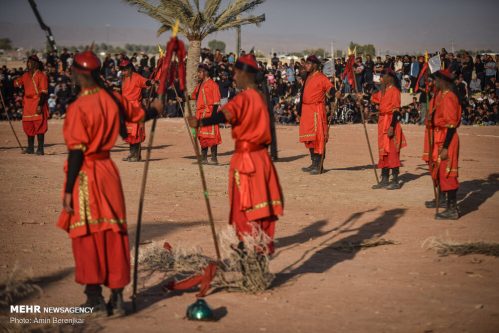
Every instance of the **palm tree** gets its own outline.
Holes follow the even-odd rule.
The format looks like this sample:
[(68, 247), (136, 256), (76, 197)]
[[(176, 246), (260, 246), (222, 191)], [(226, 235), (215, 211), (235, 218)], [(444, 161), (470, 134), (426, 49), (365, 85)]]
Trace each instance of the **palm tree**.
[(195, 77), (200, 55), (202, 40), (212, 33), (230, 29), (249, 24), (255, 24), (257, 25), (265, 20), (265, 14), (256, 16), (252, 15), (242, 16), (264, 2), (266, 0), (232, 0), (224, 9), (220, 9), (222, 0), (206, 0), (203, 9), (200, 9), (200, 0), (162, 0), (158, 1), (144, 0), (123, 0), (131, 5), (138, 7), (140, 12), (148, 15), (161, 23), (161, 27), (157, 31), (158, 36), (167, 31), (171, 30), (178, 18), (179, 22), (179, 33), (184, 34), (189, 42), (189, 47), (187, 59), (187, 64), (188, 90), (193, 91), (196, 81)]

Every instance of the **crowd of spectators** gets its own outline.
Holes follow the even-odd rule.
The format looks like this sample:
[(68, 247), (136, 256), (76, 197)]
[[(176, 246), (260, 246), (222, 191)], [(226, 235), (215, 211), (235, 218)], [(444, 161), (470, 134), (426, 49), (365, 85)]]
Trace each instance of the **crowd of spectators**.
[[(494, 125), (499, 121), (498, 106), (499, 83), (497, 81), (498, 73), (495, 55), (477, 55), (473, 57), (466, 52), (455, 55), (442, 49), (440, 53), (443, 65), (454, 73), (456, 91), (463, 107), (462, 125)], [(389, 56), (373, 58), (369, 55), (357, 57), (354, 66), (357, 88), (368, 95), (379, 88), (379, 76), (384, 69), (389, 67), (396, 73), (402, 92), (412, 94), (412, 103), (401, 108), (402, 123), (423, 123), (426, 106), (426, 91), (424, 79), (417, 81), (424, 64), (424, 56)], [(279, 57), (274, 53), (268, 60), (259, 57), (259, 65), (263, 69), (262, 84), (266, 83), (269, 92), (271, 105), (277, 123), (290, 125), (299, 123), (299, 106), (304, 77), (304, 58)], [(44, 69), (49, 79), (49, 97), (48, 102), (51, 117), (63, 117), (68, 103), (72, 95), (69, 69), (73, 59), (73, 54), (64, 49), (60, 55), (52, 53), (45, 56)], [(366, 99), (361, 101), (352, 98), (353, 89), (342, 76), (347, 58), (336, 58), (330, 77), (337, 90), (341, 90), (344, 97), (337, 103), (334, 111), (328, 104), (328, 111), (334, 124), (361, 122), (360, 112), (364, 112), (369, 122), (375, 122), (377, 109)], [(232, 78), (233, 68), (236, 58), (234, 53), (225, 54), (218, 50), (202, 49), (200, 60), (211, 67), (211, 76), (219, 86), (222, 100), (222, 104), (232, 98), (237, 92)], [(13, 119), (22, 119), (22, 91), (12, 86), (13, 79), (23, 73), (23, 68), (8, 69), (5, 65), (1, 70), (1, 89), (6, 101), (8, 111)], [(119, 89), (121, 73), (118, 65), (124, 54), (107, 54), (102, 60), (102, 68), (101, 73), (109, 85)], [(156, 57), (135, 53), (128, 56), (137, 72), (148, 78), (156, 65)], [(168, 90), (163, 117), (182, 116), (174, 91)], [(323, 59), (324, 63), (328, 61), (331, 69), (331, 59)], [(1, 117), (5, 120), (5, 114), (2, 110)]]

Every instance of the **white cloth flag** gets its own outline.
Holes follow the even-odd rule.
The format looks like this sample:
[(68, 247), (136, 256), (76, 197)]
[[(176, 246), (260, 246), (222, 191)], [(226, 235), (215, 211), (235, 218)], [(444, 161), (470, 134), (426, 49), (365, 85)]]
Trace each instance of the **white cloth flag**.
[(441, 69), (441, 63), (440, 54), (437, 54), (429, 59), (428, 62), (431, 74), (432, 74)]
[(330, 60), (324, 64), (323, 70), (323, 74), (327, 76), (328, 77), (333, 77), (335, 73), (335, 65), (333, 60)]

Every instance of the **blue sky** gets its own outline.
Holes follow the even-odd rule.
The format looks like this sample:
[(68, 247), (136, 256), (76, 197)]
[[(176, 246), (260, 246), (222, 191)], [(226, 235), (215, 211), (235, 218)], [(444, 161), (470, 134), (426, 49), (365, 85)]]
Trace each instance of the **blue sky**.
[[(400, 0), (347, 0), (343, 1), (328, 0), (268, 0), (255, 10), (254, 14), (266, 13), (266, 21), (259, 27), (244, 27), (242, 42), (245, 49), (254, 48), (265, 52), (276, 51), (300, 51), (306, 48), (329, 48), (333, 40), (336, 48), (344, 49), (350, 41), (374, 44), (379, 51), (393, 53), (418, 52), (425, 49), (434, 50), (444, 47), (450, 50), (453, 44), (456, 49), (478, 49), (489, 48), (499, 51), (499, 0), (420, 0), (416, 1)], [(47, 25), (51, 27), (58, 44), (73, 45), (87, 44), (94, 40), (98, 42), (149, 44), (164, 43), (168, 35), (157, 38), (155, 32), (160, 24), (120, 0), (37, 0), (38, 7)], [(27, 0), (0, 0), (0, 37), (10, 37), (16, 46), (29, 47), (41, 47), (45, 41), (43, 32), (39, 29)], [(235, 44), (235, 31), (212, 34), (205, 42), (215, 38), (226, 42), (228, 49), (233, 49)]]

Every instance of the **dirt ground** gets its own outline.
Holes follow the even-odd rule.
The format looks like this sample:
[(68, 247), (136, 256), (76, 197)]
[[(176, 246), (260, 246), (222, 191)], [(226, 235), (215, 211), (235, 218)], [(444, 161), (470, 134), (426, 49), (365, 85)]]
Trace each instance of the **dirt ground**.
[[(401, 175), (404, 185), (400, 191), (371, 190), (374, 178), (361, 125), (333, 126), (325, 165), (327, 173), (313, 177), (300, 170), (309, 163), (306, 149), (297, 142), (298, 128), (283, 126), (277, 129), (281, 162), (276, 163), (286, 201), (285, 212), (277, 227), (277, 250), (270, 267), (276, 275), (272, 289), (257, 295), (222, 292), (211, 294), (206, 299), (222, 318), (217, 322), (193, 322), (184, 319), (186, 307), (195, 301), (195, 292), (170, 297), (160, 290), (161, 284), (143, 286), (139, 298), (139, 312), (122, 319), (86, 320), (86, 329), (110, 332), (304, 332), (499, 332), (499, 258), (478, 255), (441, 257), (422, 246), (424, 241), (432, 237), (461, 242), (474, 241), (499, 242), (498, 210), (499, 206), (499, 127), (463, 127), (458, 130), (461, 141), (459, 202), (462, 218), (452, 222), (434, 221), (434, 210), (424, 209), (423, 202), (433, 197), (431, 182), (421, 158), (423, 128), (415, 125), (403, 126), (409, 146), (403, 150)], [(62, 136), (62, 121), (50, 121), (45, 157), (20, 154), (7, 122), (0, 123), (0, 243), (0, 277), (3, 281), (15, 269), (32, 277), (43, 290), (43, 295), (20, 300), (20, 304), (38, 304), (44, 306), (73, 306), (84, 302), (83, 288), (74, 282), (73, 261), (69, 237), (54, 226), (61, 208), (62, 169), (66, 154)], [(214, 254), (197, 168), (193, 163), (191, 147), (182, 119), (162, 119), (158, 123), (147, 189), (142, 240), (169, 241), (174, 246), (201, 246), (207, 254)], [(228, 214), (227, 180), (228, 164), (233, 146), (229, 129), (222, 129), (223, 143), (219, 149), (221, 166), (207, 166), (206, 171), (217, 229), (226, 226)], [(143, 163), (127, 163), (120, 160), (127, 152), (126, 146), (120, 142), (111, 153), (120, 170), (126, 198), (131, 240), (134, 236)], [(344, 253), (336, 249), (339, 244), (362, 241), (377, 236), (399, 243)], [(369, 124), (368, 131), (374, 146), (376, 127)], [(16, 123), (15, 128), (25, 142), (20, 123)], [(131, 285), (125, 291), (130, 295)]]

